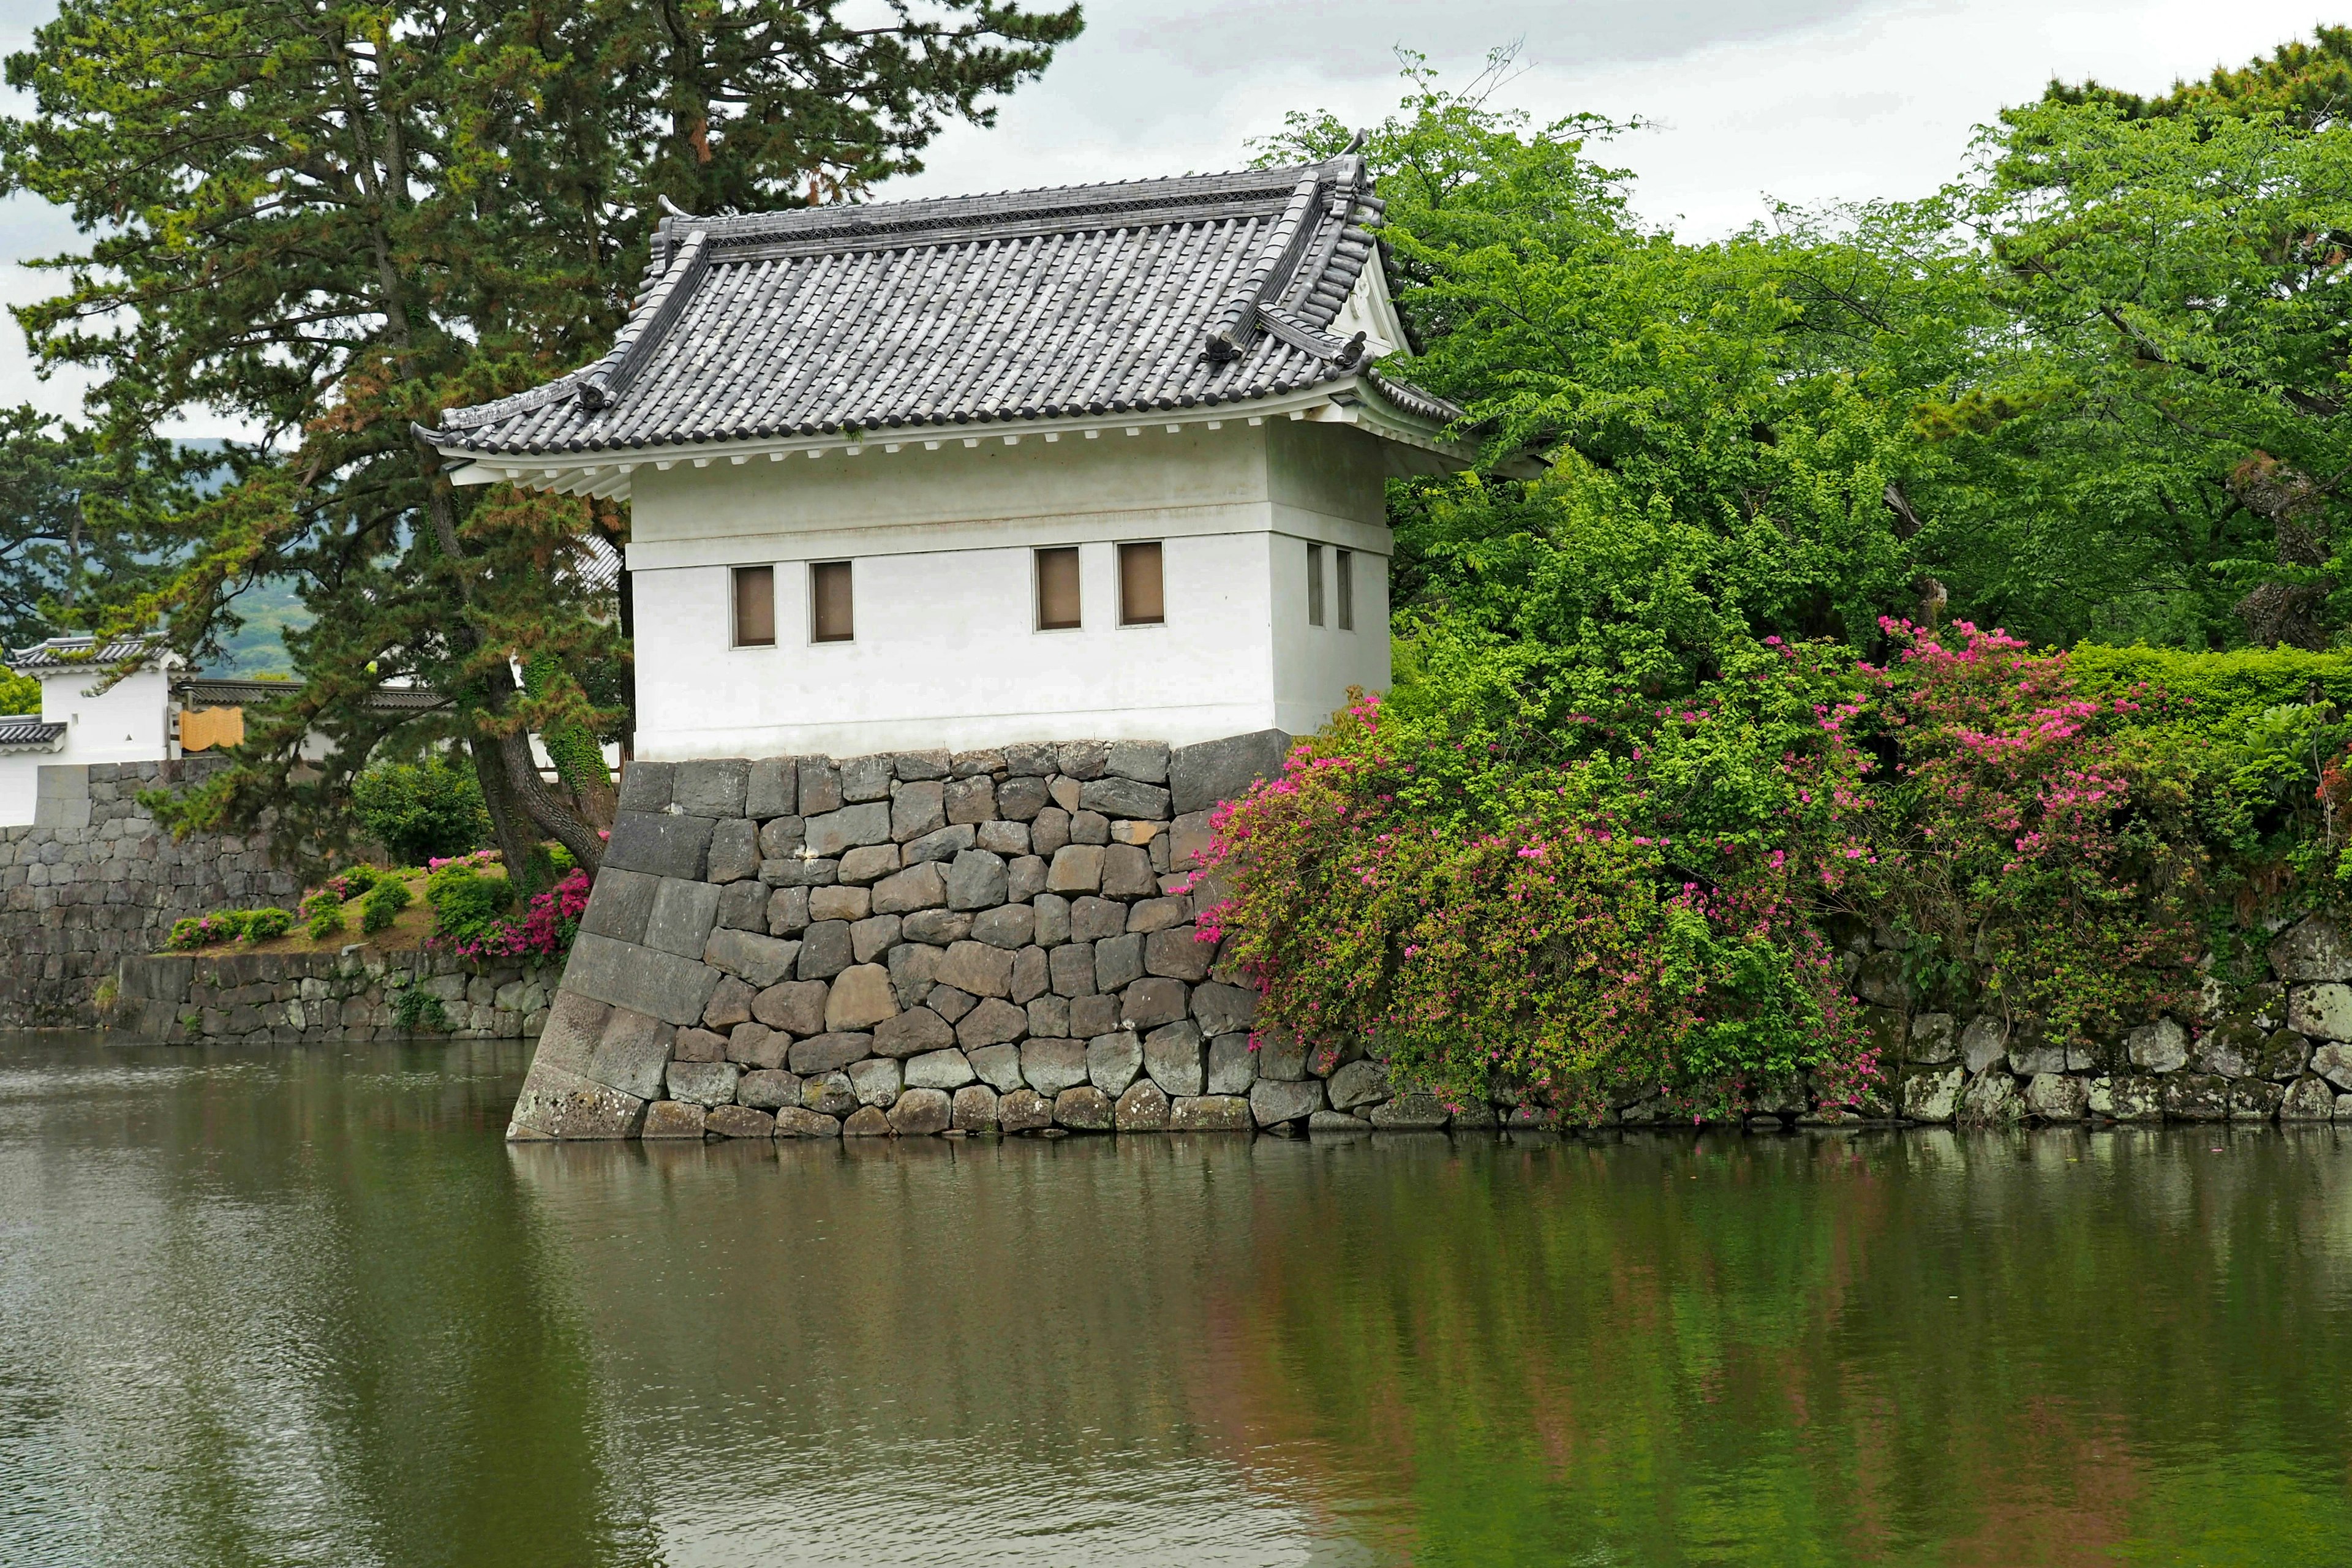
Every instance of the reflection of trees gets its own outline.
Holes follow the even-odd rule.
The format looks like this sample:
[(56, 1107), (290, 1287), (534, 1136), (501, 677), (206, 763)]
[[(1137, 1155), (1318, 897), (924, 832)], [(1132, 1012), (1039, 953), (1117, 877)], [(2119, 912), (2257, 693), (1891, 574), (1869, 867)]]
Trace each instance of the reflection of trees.
[(54, 1415), (19, 1439), (53, 1477), (71, 1477), (94, 1563), (578, 1563), (608, 1561), (627, 1546), (594, 1451), (598, 1414), (565, 1304), (571, 1287), (544, 1272), (496, 1138), (529, 1049), (518, 1044), (466, 1047), (357, 1047), (278, 1054), (96, 1050), (63, 1060), (48, 1047), (36, 1143), (0, 1165), (11, 1210), (44, 1215), (41, 1234), (0, 1264), (14, 1311), (0, 1363), (38, 1364), (56, 1395)]

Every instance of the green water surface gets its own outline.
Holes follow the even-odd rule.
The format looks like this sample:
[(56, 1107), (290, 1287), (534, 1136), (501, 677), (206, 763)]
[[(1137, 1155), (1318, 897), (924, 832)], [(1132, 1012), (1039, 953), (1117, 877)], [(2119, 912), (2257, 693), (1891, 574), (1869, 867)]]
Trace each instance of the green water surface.
[(500, 1136), (528, 1053), (520, 1044), (206, 1051), (0, 1036), (0, 1564), (1488, 1564), (2352, 1563), (2352, 1135), (2331, 1128), (1627, 1138), (1623, 1141), (1295, 1142), (1222, 1137), (849, 1144), (508, 1147)]

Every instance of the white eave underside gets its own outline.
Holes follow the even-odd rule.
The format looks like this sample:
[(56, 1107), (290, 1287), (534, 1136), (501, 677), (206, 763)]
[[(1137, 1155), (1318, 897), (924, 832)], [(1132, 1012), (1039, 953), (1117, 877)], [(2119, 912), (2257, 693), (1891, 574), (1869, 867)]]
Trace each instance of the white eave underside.
[(1156, 433), (1196, 426), (1261, 424), (1274, 417), (1354, 426), (1390, 443), (1427, 454), (1437, 461), (1408, 465), (1412, 472), (1440, 472), (1473, 465), (1478, 457), (1475, 446), (1444, 439), (1433, 427), (1397, 409), (1360, 375), (1289, 394), (1234, 404), (1027, 421), (992, 421), (985, 425), (918, 427), (841, 436), (795, 437), (560, 455), (469, 454), (445, 447), (452, 458), (471, 458), (450, 475), (459, 486), (507, 481), (525, 489), (614, 500), (629, 500), (634, 472), (643, 466), (665, 471), (682, 464), (703, 468), (721, 460), (739, 466), (758, 458), (818, 458), (1014, 444), (1032, 438)]

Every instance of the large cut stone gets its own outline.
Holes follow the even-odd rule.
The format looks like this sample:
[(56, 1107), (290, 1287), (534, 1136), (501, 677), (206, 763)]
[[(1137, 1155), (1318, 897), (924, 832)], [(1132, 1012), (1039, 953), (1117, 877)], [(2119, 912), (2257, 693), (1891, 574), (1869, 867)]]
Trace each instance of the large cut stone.
[(670, 1100), (657, 1100), (648, 1104), (640, 1136), (646, 1140), (679, 1139), (702, 1140), (706, 1132), (707, 1110), (699, 1104)]
[(968, 1131), (987, 1131), (996, 1130), (998, 1123), (998, 1091), (984, 1084), (973, 1083), (954, 1090), (951, 1105), (951, 1126)]
[(759, 847), (757, 824), (742, 817), (719, 820), (714, 829), (708, 853), (705, 879), (714, 883), (730, 883), (756, 876), (761, 856)]
[(741, 1068), (729, 1062), (688, 1062), (674, 1060), (667, 1065), (666, 1082), (669, 1099), (706, 1106), (732, 1103)]
[(2028, 1081), (2025, 1102), (2028, 1113), (2047, 1121), (2077, 1121), (2083, 1119), (2087, 1106), (2088, 1080), (2084, 1078), (2041, 1072)]
[(672, 788), (677, 763), (632, 760), (624, 765), (618, 792), (617, 809), (624, 813), (661, 813), (672, 803)]
[(965, 940), (952, 943), (939, 965), (936, 977), (939, 984), (950, 985), (977, 996), (1003, 997), (1009, 995), (1013, 953), (978, 941)]
[(579, 928), (580, 931), (632, 943), (641, 943), (661, 879), (654, 875), (614, 868), (608, 863), (598, 871)]
[(664, 1069), (670, 1058), (677, 1031), (672, 1026), (650, 1016), (624, 1006), (612, 1009), (581, 1075), (648, 1101), (660, 1095)]
[(1151, 932), (1145, 940), (1144, 964), (1149, 973), (1193, 983), (1206, 979), (1216, 950), (1213, 944), (1197, 941), (1196, 928), (1188, 924)]
[(1969, 1020), (1962, 1031), (1960, 1038), (1961, 1060), (1968, 1073), (1973, 1075), (1985, 1071), (2004, 1057), (2008, 1048), (2008, 1028), (2002, 1018), (1995, 1014), (1982, 1014)]
[(872, 1054), (872, 1036), (861, 1033), (827, 1033), (795, 1041), (789, 1053), (789, 1068), (805, 1078), (836, 1070)]
[(1147, 897), (1158, 890), (1157, 879), (1147, 850), (1132, 845), (1112, 844), (1105, 848), (1099, 888), (1101, 895), (1107, 898), (1133, 899)]
[(716, 921), (721, 889), (709, 883), (664, 878), (656, 891), (644, 940), (644, 946), (686, 958), (700, 960)]
[(1123, 1092), (1141, 1070), (1143, 1057), (1140, 1040), (1131, 1031), (1118, 1031), (1091, 1039), (1085, 1049), (1088, 1080), (1110, 1097)]
[(2310, 1070), (2334, 1084), (2338, 1090), (2352, 1091), (2352, 1047), (2334, 1041), (2327, 1041), (2320, 1045), (2313, 1053), (2309, 1061)]
[(2180, 1073), (2168, 1079), (2164, 1084), (2164, 1110), (2168, 1119), (2190, 1121), (2216, 1121), (2227, 1119), (2229, 1108), (2229, 1081), (2211, 1075)]
[(1328, 1091), (1330, 1103), (1337, 1109), (1343, 1110), (1378, 1102), (1390, 1097), (1391, 1091), (1383, 1067), (1377, 1062), (1364, 1059), (1345, 1064), (1330, 1076)]
[(772, 1069), (755, 1069), (744, 1073), (737, 1084), (736, 1098), (739, 1103), (771, 1111), (801, 1103), (804, 1080), (792, 1072)]
[(950, 865), (945, 880), (948, 907), (954, 910), (973, 911), (992, 908), (1004, 902), (1007, 895), (1007, 874), (1004, 858), (989, 851), (976, 848), (961, 851)]
[(1026, 1010), (1003, 999), (992, 997), (982, 999), (956, 1023), (956, 1040), (967, 1049), (1018, 1040), (1027, 1030)]
[(962, 1051), (950, 1047), (909, 1058), (905, 1064), (905, 1081), (908, 1088), (925, 1088), (954, 1090), (973, 1081), (976, 1076)]
[(1245, 1095), (1257, 1078), (1256, 1055), (1245, 1032), (1216, 1036), (1208, 1044), (1206, 1086), (1209, 1097)]
[(943, 906), (946, 899), (945, 879), (939, 864), (927, 862), (907, 868), (878, 881), (872, 889), (872, 910), (877, 914), (906, 914)]
[(855, 1089), (845, 1070), (835, 1069), (803, 1080), (800, 1104), (803, 1107), (837, 1120), (853, 1112), (859, 1105)]
[(775, 1133), (777, 1137), (823, 1138), (829, 1139), (840, 1137), (842, 1125), (834, 1116), (802, 1107), (785, 1107), (778, 1110), (775, 1115)]
[(795, 763), (793, 758), (766, 758), (750, 762), (745, 808), (746, 816), (763, 820), (795, 815), (798, 809)]
[(1050, 799), (1045, 778), (1031, 776), (1020, 776), (1008, 779), (996, 786), (997, 816), (1004, 820), (1025, 824), (1031, 822)]
[(1023, 1043), (1019, 1048), (1021, 1076), (1030, 1087), (1049, 1097), (1087, 1081), (1087, 1046), (1075, 1039), (1031, 1039)]
[(672, 787), (672, 804), (687, 815), (718, 818), (744, 817), (751, 763), (745, 759), (701, 759), (678, 763)]
[(1186, 987), (1177, 980), (1161, 977), (1147, 977), (1127, 987), (1121, 996), (1121, 1022), (1129, 1028), (1148, 1030), (1185, 1017), (1188, 1000)]
[(845, 806), (840, 809), (804, 818), (805, 843), (812, 857), (834, 859), (851, 848), (891, 842), (889, 806), (879, 801)]
[(1205, 1035), (1213, 1037), (1246, 1030), (1255, 1015), (1256, 994), (1243, 987), (1211, 982), (1195, 987), (1191, 999), (1192, 1013)]
[(849, 921), (840, 920), (813, 921), (803, 934), (795, 968), (800, 980), (825, 980), (836, 975), (855, 963), (855, 938)]
[(1100, 888), (1104, 847), (1097, 845), (1067, 844), (1055, 851), (1050, 861), (1045, 890), (1066, 896), (1095, 893)]
[(2231, 1083), (2229, 1089), (2229, 1116), (2231, 1121), (2266, 1121), (2275, 1117), (2281, 1110), (2285, 1092), (2284, 1086), (2263, 1079), (2249, 1079)]
[(887, 1108), (896, 1101), (904, 1088), (903, 1068), (895, 1058), (877, 1058), (861, 1060), (848, 1067), (847, 1073), (853, 1090), (862, 1104)]
[(1310, 1078), (1292, 1082), (1280, 1082), (1262, 1078), (1250, 1088), (1249, 1098), (1253, 1116), (1259, 1126), (1270, 1126), (1310, 1116), (1315, 1110), (1324, 1108), (1324, 1080)]
[(1927, 1122), (1948, 1122), (1955, 1117), (1964, 1079), (1962, 1069), (1955, 1066), (1904, 1073), (1901, 1084), (1901, 1112), (1907, 1119)]
[(1278, 773), (1290, 744), (1290, 735), (1278, 730), (1265, 730), (1176, 749), (1170, 756), (1168, 774), (1172, 810), (1178, 813), (1202, 812), (1223, 801), (1240, 798), (1255, 782)]
[(999, 1126), (1003, 1131), (1009, 1133), (1038, 1130), (1053, 1125), (1054, 1101), (1032, 1089), (1022, 1088), (1003, 1093), (998, 1102), (997, 1109)]
[(622, 812), (617, 814), (601, 867), (636, 871), (656, 876), (698, 880), (703, 877), (708, 847), (716, 823), (712, 818), (698, 816)]
[(1097, 941), (1092, 944), (1095, 957), (1094, 990), (1105, 994), (1117, 993), (1142, 976), (1142, 936), (1127, 935)]
[(753, 987), (761, 989), (781, 983), (792, 974), (801, 944), (748, 931), (722, 928), (712, 932), (701, 954), (705, 963), (739, 978)]
[(1118, 1098), (1114, 1109), (1114, 1121), (1117, 1130), (1123, 1131), (1152, 1131), (1167, 1130), (1171, 1110), (1170, 1097), (1149, 1078), (1137, 1080)]
[(833, 1032), (866, 1030), (896, 1015), (899, 1011), (887, 968), (878, 964), (863, 964), (845, 969), (833, 981), (826, 1011), (826, 1028)]
[(1128, 906), (1116, 900), (1092, 896), (1080, 896), (1071, 902), (1069, 940), (1075, 942), (1090, 942), (1126, 934)]
[(645, 1117), (645, 1100), (583, 1078), (542, 1061), (534, 1061), (514, 1108), (509, 1133), (510, 1139), (526, 1135), (563, 1139), (617, 1139), (636, 1136)]
[(1449, 1114), (1433, 1095), (1422, 1092), (1409, 1092), (1399, 1095), (1371, 1109), (1369, 1115), (1372, 1127), (1382, 1130), (1435, 1130), (1445, 1126)]
[(2352, 1040), (2352, 985), (2337, 983), (2297, 984), (2289, 991), (2287, 1028), (2305, 1036), (2326, 1040)]
[(935, 831), (948, 824), (943, 803), (945, 785), (940, 781), (901, 784), (893, 798), (891, 811), (892, 837), (902, 844)]
[(2335, 1089), (2326, 1079), (2306, 1077), (2299, 1079), (2286, 1088), (2277, 1113), (2283, 1121), (2329, 1121), (2332, 1117)]
[(552, 1000), (533, 1059), (575, 1074), (583, 1071), (591, 1058), (610, 1016), (610, 1005), (574, 991), (560, 990)]
[(1237, 1094), (1177, 1098), (1171, 1104), (1169, 1130), (1172, 1131), (1248, 1131), (1254, 1124), (1248, 1100)]
[(986, 910), (974, 917), (971, 934), (973, 940), (1009, 951), (1016, 951), (1030, 944), (1034, 934), (1035, 910), (1025, 905), (1012, 904)]
[(565, 973), (564, 987), (601, 1001), (642, 1012), (679, 1026), (698, 1022), (719, 979), (718, 972), (692, 959), (584, 933), (576, 938)]
[(1198, 1096), (1204, 1090), (1203, 1042), (1199, 1027), (1189, 1021), (1178, 1021), (1153, 1030), (1143, 1041), (1143, 1066), (1150, 1078), (1171, 1097)]
[(2126, 1038), (2127, 1058), (2132, 1066), (2143, 1071), (2163, 1073), (2177, 1071), (2188, 1062), (2189, 1040), (2186, 1029), (2179, 1022), (2168, 1017), (2129, 1030)]
[(728, 1104), (711, 1108), (706, 1118), (706, 1131), (714, 1135), (731, 1138), (772, 1138), (775, 1134), (775, 1119), (769, 1111), (739, 1104)]
[(1047, 954), (1049, 984), (1055, 993), (1065, 997), (1089, 995), (1096, 993), (1094, 943), (1070, 941), (1050, 949)]
[(729, 1036), (722, 1058), (753, 1068), (774, 1068), (782, 1066), (788, 1055), (792, 1036), (756, 1022), (746, 1022), (735, 1026)]
[(1113, 1100), (1091, 1085), (1080, 1085), (1061, 1091), (1055, 1099), (1055, 1121), (1057, 1125), (1079, 1131), (1109, 1131), (1114, 1124), (1115, 1110)]
[(2273, 972), (2281, 980), (2296, 983), (2352, 981), (2352, 949), (2334, 922), (2323, 917), (2312, 916), (2280, 934), (2270, 945), (2269, 955)]
[(980, 1079), (1000, 1093), (1007, 1093), (1024, 1086), (1020, 1066), (1020, 1047), (1011, 1043), (1002, 1043), (970, 1050), (967, 1059)]
[(773, 890), (755, 879), (732, 882), (721, 889), (718, 922), (722, 927), (764, 933), (769, 931), (769, 910)]
[(839, 771), (843, 798), (850, 803), (887, 800), (895, 773), (895, 758), (884, 752), (845, 759), (839, 763)]
[(1259, 1079), (1279, 1081), (1295, 1081), (1307, 1077), (1307, 1053), (1305, 1042), (1286, 1030), (1269, 1030), (1257, 1040), (1255, 1072)]
[(950, 1047), (956, 1038), (953, 1028), (935, 1012), (924, 1007), (914, 1007), (882, 1021), (874, 1030), (874, 1049), (880, 1055), (902, 1058)]
[(949, 1130), (952, 1117), (952, 1100), (948, 1093), (939, 1089), (907, 1089), (891, 1109), (889, 1118), (891, 1130), (899, 1136), (931, 1136)]
[(767, 1026), (803, 1037), (824, 1032), (828, 986), (824, 981), (791, 981), (772, 986), (756, 994), (751, 1006), (753, 1017)]

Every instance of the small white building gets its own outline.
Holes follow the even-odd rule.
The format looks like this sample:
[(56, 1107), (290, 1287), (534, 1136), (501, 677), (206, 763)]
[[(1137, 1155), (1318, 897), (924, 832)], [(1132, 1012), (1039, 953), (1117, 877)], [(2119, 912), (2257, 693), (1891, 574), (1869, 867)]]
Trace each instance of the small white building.
[(628, 499), (639, 755), (655, 759), (980, 747), (1017, 740), (1153, 738), (1181, 744), (1255, 731), (1316, 729), (1356, 685), (1378, 690), (1389, 681), (1387, 479), (1465, 467), (1473, 454), (1444, 435), (1461, 411), (1372, 368), (1404, 342), (1372, 234), (1381, 208), (1358, 156), (1318, 165), (954, 199), (663, 221), (645, 292), (611, 353), (593, 364), (520, 396), (446, 414), (428, 436), (458, 480)]
[[(0, 826), (24, 826), (36, 822), (40, 769), (93, 763), (156, 761), (178, 756), (174, 686), (185, 665), (175, 654), (152, 651), (141, 641), (116, 642), (93, 651), (93, 639), (86, 636), (54, 638), (9, 653), (6, 663), (16, 674), (38, 680), (43, 699), (37, 714), (0, 716)], [(131, 672), (101, 690), (109, 671), (135, 658), (142, 660)]]

